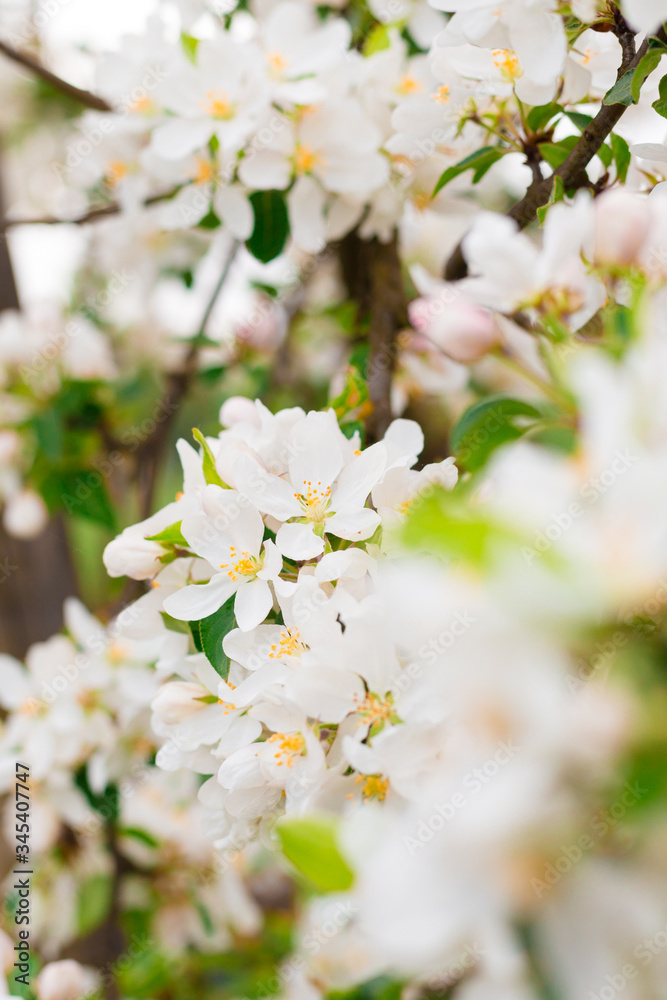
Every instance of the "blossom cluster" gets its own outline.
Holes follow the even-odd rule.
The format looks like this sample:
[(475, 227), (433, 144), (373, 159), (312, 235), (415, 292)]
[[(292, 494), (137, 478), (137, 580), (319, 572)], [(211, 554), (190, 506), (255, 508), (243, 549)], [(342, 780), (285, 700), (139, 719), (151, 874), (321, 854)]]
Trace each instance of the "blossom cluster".
[[(346, 906), (345, 915), (315, 949), (302, 944), (282, 972), (285, 995), (346, 987), (381, 974), (434, 989), (460, 982), (462, 996), (534, 997), (532, 958), (517, 929), (527, 921), (537, 928), (539, 959), (567, 998), (597, 988), (598, 965), (613, 968), (617, 937), (607, 900), (631, 897), (638, 907), (619, 932), (627, 949), (664, 925), (664, 867), (653, 854), (665, 830), (659, 825), (636, 834), (631, 858), (620, 864), (617, 826), (648, 793), (641, 780), (617, 788), (617, 776), (641, 734), (641, 701), (622, 665), (647, 626), (663, 617), (667, 568), (665, 525), (664, 331), (657, 321), (625, 348), (620, 362), (597, 344), (573, 343), (561, 363), (560, 383), (577, 439), (570, 445), (523, 441), (503, 447), (479, 477), (459, 482), (452, 457), (414, 470), (424, 440), (416, 423), (396, 419), (382, 440), (365, 448), (341, 432), (333, 414), (287, 409), (273, 415), (259, 402), (230, 398), (220, 411), (224, 430), (216, 437), (200, 438), (201, 451), (179, 442), (185, 476), (182, 495), (147, 521), (127, 529), (106, 549), (108, 571), (151, 580), (152, 588), (138, 603), (156, 628), (162, 611), (163, 660), (174, 672), (153, 701), (153, 727), (163, 742), (157, 764), (210, 776), (198, 794), (207, 811), (207, 830), (219, 850), (273, 836), (296, 864), (335, 894), (314, 903), (304, 918), (303, 943)], [(290, 836), (309, 836), (322, 851), (322, 869), (314, 867), (290, 847)], [(589, 953), (562, 961), (562, 949), (581, 934), (591, 935)], [(659, 988), (665, 960), (658, 956), (644, 973), (649, 988)], [(320, 846), (334, 829), (337, 849)]]
[[(30, 818), (29, 856), (33, 867), (31, 929), (32, 945), (43, 959), (54, 959), (88, 928), (81, 895), (97, 886), (104, 901), (107, 888), (129, 881), (123, 905), (150, 912), (150, 932), (163, 949), (178, 954), (193, 945), (206, 952), (227, 949), (232, 928), (251, 934), (258, 928), (259, 911), (243, 884), (241, 858), (236, 865), (222, 864), (202, 830), (202, 809), (196, 802), (197, 782), (193, 774), (169, 775), (154, 768), (156, 741), (150, 732), (150, 704), (158, 689), (159, 676), (153, 668), (157, 643), (136, 633), (141, 631), (133, 608), (125, 609), (106, 627), (78, 601), (70, 598), (65, 607), (65, 632), (29, 648), (24, 664), (7, 655), (0, 656), (1, 703), (6, 715), (0, 734), (0, 769), (3, 793), (13, 791), (17, 759), (29, 772)], [(1, 812), (6, 843), (15, 844), (15, 810), (7, 799)], [(11, 916), (14, 874), (7, 877), (7, 911)], [(191, 886), (197, 885), (197, 900), (191, 896)], [(114, 830), (115, 844), (110, 844), (109, 831)], [(90, 987), (80, 995), (97, 993)]]

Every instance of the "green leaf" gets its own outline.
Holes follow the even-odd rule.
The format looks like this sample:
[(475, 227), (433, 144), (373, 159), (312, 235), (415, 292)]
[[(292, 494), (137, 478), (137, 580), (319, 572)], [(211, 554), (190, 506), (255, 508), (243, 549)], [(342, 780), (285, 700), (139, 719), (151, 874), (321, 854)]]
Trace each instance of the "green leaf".
[(579, 140), (579, 136), (568, 136), (558, 143), (540, 143), (538, 147), (542, 157), (554, 170), (561, 166)]
[(540, 133), (550, 121), (557, 115), (563, 112), (563, 107), (556, 103), (550, 103), (542, 106), (533, 107), (528, 114), (526, 118), (526, 122), (529, 128), (534, 133)]
[(49, 471), (40, 486), (40, 491), (50, 511), (54, 512), (63, 509), (73, 516), (79, 516), (98, 523), (111, 530), (115, 530), (116, 526), (115, 512), (109, 498), (102, 475), (98, 470), (83, 468), (79, 469), (53, 469)]
[(118, 832), (119, 836), (129, 837), (142, 843), (149, 847), (154, 848), (159, 846), (159, 841), (143, 829), (135, 827), (123, 827)]
[(655, 808), (664, 808), (664, 803), (667, 798), (667, 743), (655, 740), (636, 747), (631, 754), (626, 766), (625, 778), (635, 792), (631, 806), (634, 812), (643, 811)]
[(174, 545), (187, 548), (189, 544), (182, 534), (181, 529), (182, 522), (179, 521), (169, 526), (153, 536), (146, 536), (146, 540), (151, 540), (169, 545)]
[(478, 566), (486, 563), (500, 543), (516, 545), (518, 539), (505, 528), (493, 522), (483, 510), (466, 504), (465, 494), (458, 490), (452, 493), (436, 489), (432, 494), (413, 506), (410, 510), (403, 530), (405, 544), (420, 551), (468, 562)]
[(204, 436), (198, 428), (193, 428), (192, 431), (194, 439), (202, 446), (203, 464), (203, 471), (205, 479), (207, 483), (217, 485), (223, 488), (228, 488), (221, 478), (217, 470), (215, 463), (215, 459), (209, 445)]
[(578, 112), (567, 111), (566, 115), (575, 125), (581, 132), (590, 124), (593, 119), (591, 115)]
[(35, 414), (31, 422), (35, 432), (39, 452), (51, 461), (59, 461), (63, 455), (64, 433), (64, 428), (59, 412), (54, 407)]
[(333, 408), (339, 422), (354, 419), (350, 414), (356, 414), (368, 401), (368, 389), (367, 384), (360, 370), (355, 365), (348, 365), (345, 375), (345, 381), (341, 392), (329, 401), (328, 408)]
[(162, 610), (160, 614), (166, 628), (171, 631), (189, 635), (192, 633), (188, 622), (174, 618)]
[(473, 183), (477, 183), (494, 163), (504, 156), (509, 150), (498, 147), (486, 146), (476, 151), (443, 172), (434, 189), (432, 197), (436, 196), (448, 183), (469, 169), (474, 170)]
[(562, 179), (559, 175), (555, 174), (551, 192), (548, 202), (544, 205), (537, 209), (537, 217), (541, 226), (544, 222), (545, 218), (551, 205), (563, 200), (564, 196), (564, 187)]
[[(610, 136), (611, 148), (616, 167), (616, 171), (618, 179), (621, 183), (625, 183), (631, 160), (631, 155), (628, 143), (620, 136), (612, 132)], [(667, 110), (665, 116), (667, 118)]]
[(659, 85), (659, 97), (652, 104), (652, 106), (657, 113), (667, 119), (667, 74), (661, 78)]
[(628, 106), (634, 102), (632, 91), (632, 82), (635, 71), (629, 71), (615, 83), (609, 91), (604, 95), (602, 103), (606, 106), (610, 106), (618, 104)]
[(82, 883), (79, 889), (77, 918), (78, 936), (83, 937), (90, 933), (102, 924), (109, 912), (112, 898), (112, 881), (107, 875), (95, 875)]
[(604, 142), (598, 149), (596, 154), (607, 169), (610, 167), (613, 159), (613, 150)]
[(197, 224), (197, 228), (208, 230), (213, 230), (219, 228), (221, 224), (221, 220), (212, 208), (208, 212)]
[(285, 193), (277, 190), (255, 191), (250, 197), (254, 215), (254, 228), (252, 234), (246, 242), (246, 247), (254, 257), (262, 262), (267, 263), (277, 257), (285, 247), (289, 233), (289, 221)]
[(353, 873), (339, 850), (336, 831), (337, 825), (335, 819), (325, 816), (317, 817), (313, 816), (303, 817), (290, 815), (282, 818), (278, 821), (275, 828), (281, 843), (283, 853), (288, 860), (322, 890), (330, 892), (347, 890), (352, 886), (354, 879)]
[(196, 54), (199, 43), (199, 39), (182, 31), (180, 38), (182, 47), (189, 60), (194, 64), (196, 60)]
[(219, 675), (226, 680), (228, 676), (230, 667), (230, 661), (223, 649), (222, 642), (224, 638), (236, 625), (234, 611), (235, 596), (231, 596), (220, 609), (204, 619), (189, 622), (190, 627), (197, 650), (204, 653), (211, 664)]
[(384, 24), (376, 24), (371, 30), (364, 42), (362, 50), (364, 57), (368, 57), (379, 51), (390, 48), (390, 38), (388, 26)]
[[(533, 406), (521, 400), (499, 396), (493, 396), (474, 404), (465, 411), (452, 432), (450, 445), (458, 464), (469, 471), (475, 471), (483, 466), (492, 452), (505, 443), (518, 439), (532, 423), (542, 418), (542, 414)], [(517, 424), (517, 418), (523, 418), (523, 425)]]
[(659, 49), (649, 49), (639, 62), (634, 72), (631, 83), (631, 90), (633, 101), (636, 104), (639, 100), (641, 89), (648, 76), (656, 69), (660, 62), (663, 52)]

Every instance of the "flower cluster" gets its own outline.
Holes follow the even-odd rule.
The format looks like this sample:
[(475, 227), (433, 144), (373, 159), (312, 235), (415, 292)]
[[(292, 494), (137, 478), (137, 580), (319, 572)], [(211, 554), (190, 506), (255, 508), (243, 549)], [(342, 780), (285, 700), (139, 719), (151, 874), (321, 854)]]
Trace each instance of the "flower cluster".
[[(150, 704), (158, 689), (159, 677), (151, 667), (156, 655), (156, 642), (143, 636), (133, 608), (126, 609), (106, 628), (73, 598), (65, 606), (66, 633), (30, 647), (24, 664), (6, 655), (0, 656), (1, 704), (7, 715), (0, 734), (0, 770), (3, 792), (14, 790), (16, 760), (29, 769), (30, 833), (28, 844), (33, 868), (31, 928), (33, 944), (43, 958), (54, 958), (72, 941), (87, 930), (88, 916), (82, 906), (82, 893), (98, 891), (102, 913), (123, 878), (127, 896), (122, 905), (149, 912), (150, 932), (163, 948), (177, 954), (192, 945), (207, 952), (228, 948), (231, 927), (250, 934), (257, 929), (260, 912), (243, 886), (241, 858), (236, 865), (221, 862), (202, 831), (202, 810), (196, 801), (197, 783), (194, 775), (168, 775), (154, 768), (156, 743), (150, 732)], [(15, 844), (15, 811), (7, 800), (1, 817), (8, 844)], [(13, 905), (10, 873), (7, 885), (9, 913)], [(57, 981), (57, 974), (43, 972), (44, 983)], [(197, 900), (190, 894), (197, 885)]]

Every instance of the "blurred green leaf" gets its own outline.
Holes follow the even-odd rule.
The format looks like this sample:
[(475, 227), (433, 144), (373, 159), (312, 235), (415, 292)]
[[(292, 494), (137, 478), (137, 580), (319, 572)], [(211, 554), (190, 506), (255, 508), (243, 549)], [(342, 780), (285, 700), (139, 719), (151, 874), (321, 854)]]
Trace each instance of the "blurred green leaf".
[(246, 242), (246, 247), (255, 258), (264, 263), (268, 263), (280, 254), (284, 248), (289, 234), (289, 221), (285, 193), (277, 190), (255, 191), (250, 197), (254, 215), (254, 228), (252, 234)]
[[(458, 464), (469, 471), (476, 471), (484, 465), (493, 451), (505, 443), (518, 439), (536, 421), (542, 419), (543, 414), (532, 405), (522, 400), (499, 396), (493, 396), (472, 405), (462, 416), (451, 433), (450, 446)], [(517, 423), (517, 418), (523, 418), (522, 424)]]
[(318, 817), (285, 816), (278, 821), (275, 828), (281, 843), (283, 854), (305, 875), (321, 889), (325, 891), (344, 891), (352, 886), (354, 878), (353, 873), (340, 852), (337, 841), (337, 825), (334, 819), (326, 816)]
[(439, 179), (434, 189), (432, 197), (436, 196), (439, 192), (443, 188), (454, 179), (469, 169), (473, 169), (473, 184), (478, 183), (491, 166), (506, 154), (510, 150), (498, 147), (486, 146), (469, 155), (455, 165), (446, 169)]

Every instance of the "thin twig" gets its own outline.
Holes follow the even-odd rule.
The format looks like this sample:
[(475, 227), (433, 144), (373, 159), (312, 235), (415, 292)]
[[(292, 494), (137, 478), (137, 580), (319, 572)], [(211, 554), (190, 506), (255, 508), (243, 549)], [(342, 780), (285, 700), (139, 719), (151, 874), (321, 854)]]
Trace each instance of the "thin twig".
[[(118, 214), (122, 211), (122, 206), (118, 203), (112, 202), (107, 205), (94, 208), (80, 216), (68, 219), (59, 218), (50, 216), (24, 219), (6, 219), (6, 227), (12, 227), (26, 225), (84, 225), (102, 218)], [(160, 202), (168, 200), (175, 196), (179, 190), (181, 186), (150, 196), (144, 200), (143, 207), (149, 207)]]
[(208, 301), (197, 332), (190, 344), (181, 369), (169, 375), (165, 393), (159, 406), (160, 413), (165, 417), (157, 422), (154, 432), (145, 440), (137, 451), (137, 477), (139, 482), (140, 510), (141, 519), (148, 517), (151, 510), (157, 475), (164, 453), (173, 419), (189, 389), (196, 372), (198, 355), (213, 310), (226, 281), (240, 245), (235, 242), (225, 262), (222, 272)]
[[(544, 178), (535, 176), (525, 195), (506, 215), (515, 220), (520, 228), (524, 228), (536, 218), (538, 209), (548, 204), (555, 177), (561, 178), (565, 189), (588, 187), (590, 183), (584, 171), (627, 109), (626, 104), (602, 105), (594, 118), (584, 129), (578, 141), (564, 162), (548, 177)], [(636, 68), (648, 49), (648, 38), (635, 52), (634, 37), (629, 39), (629, 30), (621, 17), (616, 23), (617, 31), (622, 37), (623, 60), (617, 74), (617, 80)], [(445, 269), (445, 278), (449, 281), (460, 280), (468, 274), (468, 268), (460, 241), (448, 260)], [(662, 40), (667, 37), (663, 28), (656, 36)]]
[(113, 111), (112, 107), (107, 101), (91, 92), (77, 87), (69, 83), (43, 66), (40, 62), (30, 55), (14, 48), (0, 39), (0, 53), (4, 54), (9, 59), (26, 68), (33, 74), (47, 82), (57, 90), (86, 107), (95, 110), (106, 112)]

